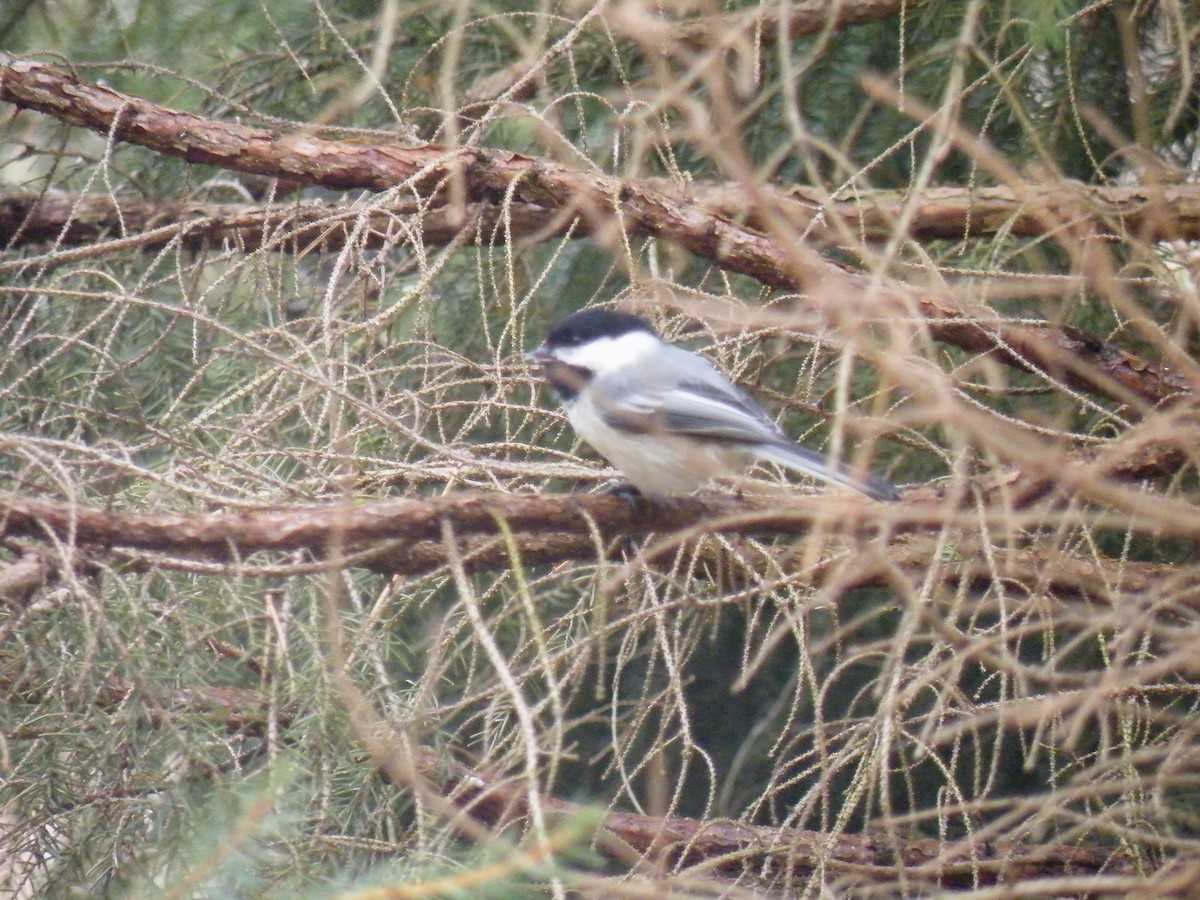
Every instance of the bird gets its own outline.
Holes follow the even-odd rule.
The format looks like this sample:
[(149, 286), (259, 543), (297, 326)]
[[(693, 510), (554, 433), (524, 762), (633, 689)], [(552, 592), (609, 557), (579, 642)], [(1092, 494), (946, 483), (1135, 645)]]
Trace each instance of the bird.
[(688, 495), (714, 477), (739, 472), (752, 458), (768, 461), (835, 485), (846, 486), (878, 501), (897, 501), (901, 494), (893, 484), (872, 474), (859, 474), (849, 467), (791, 440), (753, 398), (737, 387), (706, 358), (663, 340), (651, 325), (636, 315), (603, 308), (592, 308), (574, 312), (554, 324), (543, 343), (525, 355), (528, 362), (538, 367), (560, 401), (576, 433), (625, 477), (639, 493), (655, 500)]

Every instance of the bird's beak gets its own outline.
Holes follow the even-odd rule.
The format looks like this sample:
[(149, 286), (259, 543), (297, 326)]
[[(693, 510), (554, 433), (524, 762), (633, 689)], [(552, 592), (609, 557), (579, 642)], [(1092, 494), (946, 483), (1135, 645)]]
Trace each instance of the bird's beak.
[(540, 366), (545, 366), (555, 359), (554, 355), (544, 344), (525, 354), (525, 358), (528, 363)]

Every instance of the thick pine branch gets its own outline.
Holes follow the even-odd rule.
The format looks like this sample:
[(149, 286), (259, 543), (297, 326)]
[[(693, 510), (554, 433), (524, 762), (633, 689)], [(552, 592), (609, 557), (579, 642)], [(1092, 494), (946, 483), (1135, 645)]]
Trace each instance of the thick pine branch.
[[(31, 243), (54, 242), (57, 247), (87, 245), (104, 240), (122, 241), (108, 250), (129, 247), (153, 249), (174, 241), (187, 249), (200, 249), (225, 242), (241, 250), (293, 251), (299, 247), (337, 251), (352, 237), (372, 250), (414, 241), (440, 246), (461, 237), (464, 231), (480, 235), (484, 243), (500, 245), (517, 238), (549, 239), (571, 231), (577, 238), (591, 234), (585, 225), (529, 203), (499, 205), (481, 202), (462, 207), (428, 206), (409, 200), (361, 211), (342, 202), (307, 202), (264, 204), (153, 201), (100, 194), (54, 192), (0, 194), (0, 244), (10, 249)], [(1048, 208), (1059, 210), (1065, 222), (1085, 222), (1099, 236), (1142, 240), (1200, 240), (1200, 184), (1103, 188), (1075, 182), (1033, 187)], [(1045, 216), (1033, 214), (1011, 188), (1001, 187), (926, 189), (908, 220), (908, 235), (917, 240), (955, 240), (1003, 232), (1018, 236), (1045, 236)], [(799, 187), (769, 191), (776, 210), (810, 239), (840, 245), (890, 239), (907, 198), (894, 191), (856, 191), (852, 198), (835, 199), (820, 189)], [(648, 182), (667, 195), (694, 201), (704, 212), (760, 229), (768, 227), (759, 204), (751, 202), (740, 185), (695, 183), (682, 190), (672, 182)], [(357, 232), (364, 214), (369, 227)]]
[(11, 60), (0, 69), (0, 99), (167, 155), (235, 170), (342, 189), (399, 190), (401, 196), (445, 205), (466, 226), (469, 203), (522, 204), (540, 208), (561, 223), (578, 219), (584, 231), (608, 241), (621, 232), (665, 239), (730, 271), (748, 275), (771, 287), (861, 298), (881, 319), (922, 315), (933, 338), (973, 352), (991, 351), (1008, 364), (1046, 372), (1070, 386), (1122, 400), (1158, 404), (1192, 391), (1191, 379), (1158, 363), (1144, 360), (1081, 330), (1049, 324), (1016, 326), (994, 321), (989, 310), (964, 306), (947, 296), (893, 282), (879, 286), (791, 240), (784, 246), (770, 235), (705, 211), (697, 205), (643, 184), (505, 151), (443, 147), (358, 144), (219, 122), (188, 114), (79, 80), (51, 67), (23, 60)]
[[(316, 201), (257, 205), (247, 204), (152, 201), (106, 195), (48, 192), (0, 195), (0, 246), (11, 247), (51, 241), (56, 249), (34, 263), (53, 266), (79, 258), (64, 247), (85, 247), (89, 258), (124, 249), (154, 250), (170, 244), (197, 251), (226, 244), (243, 253), (261, 249), (280, 252), (338, 251), (351, 239), (365, 248), (383, 249), (405, 244), (443, 245), (463, 237), (464, 231), (487, 244), (504, 244), (515, 238), (547, 239), (571, 231), (572, 219), (553, 215), (538, 205), (478, 203), (428, 208), (411, 199), (363, 211), (347, 204)], [(31, 266), (29, 259), (0, 263), (0, 272)]]
[[(788, 499), (787, 504), (760, 505), (731, 497), (709, 496), (682, 498), (661, 505), (602, 495), (549, 496), (498, 494), (460, 494), (434, 499), (408, 499), (202, 514), (141, 514), (0, 495), (0, 536), (54, 538), (88, 546), (153, 551), (213, 559), (239, 559), (254, 552), (308, 550), (323, 556), (336, 551), (356, 552), (373, 543), (389, 541), (408, 543), (444, 539), (446, 526), (457, 537), (498, 534), (504, 529), (588, 538), (597, 531), (608, 538), (702, 529), (706, 532), (805, 534), (814, 520), (829, 514), (828, 501), (818, 497)], [(848, 530), (878, 518), (879, 504), (849, 495), (838, 499), (840, 523)]]
[[(705, 534), (804, 536), (818, 529), (827, 535), (832, 521), (842, 539), (856, 541), (890, 537), (887, 563), (870, 554), (857, 554), (848, 562), (804, 564), (809, 581), (835, 585), (838, 593), (866, 586), (888, 586), (893, 573), (904, 572), (919, 582), (938, 552), (938, 540), (919, 533), (939, 529), (953, 512), (933, 490), (911, 491), (905, 508), (873, 503), (856, 496), (792, 497), (769, 504), (715, 494), (679, 499), (667, 504), (637, 503), (602, 495), (466, 494), (434, 499), (394, 500), (206, 514), (139, 514), (14, 497), (0, 497), (0, 536), (53, 539), (83, 548), (170, 555), (175, 561), (156, 560), (156, 565), (179, 566), (232, 562), (249, 570), (299, 576), (329, 566), (355, 566), (390, 574), (423, 575), (456, 563), (468, 571), (493, 571), (518, 565), (536, 566), (622, 554), (625, 538), (654, 538), (640, 550), (647, 561), (673, 553), (682, 543)], [(1052, 596), (1111, 604), (1155, 596), (1179, 608), (1200, 609), (1200, 587), (1193, 578), (1163, 566), (1035, 550), (973, 548), (968, 510), (958, 548), (963, 561), (944, 567), (939, 580), (982, 590), (995, 583), (1036, 584)], [(0, 570), (0, 595), (5, 605), (20, 605), (55, 569), (54, 557), (20, 545), (21, 557)], [(248, 562), (252, 553), (308, 550), (311, 562), (262, 568)], [(1051, 487), (1007, 484), (1004, 492), (1010, 502), (1024, 492), (1031, 503)], [(784, 571), (794, 567), (781, 556)]]
[(793, 40), (822, 33), (892, 19), (904, 12), (925, 4), (929, 0), (803, 0), (785, 4), (763, 4), (748, 10), (702, 18), (689, 22), (679, 23), (675, 28), (675, 39), (697, 46), (729, 44), (734, 37), (773, 44), (782, 38)]
[[(604, 818), (598, 849), (622, 862), (629, 851), (676, 866), (700, 866), (732, 877), (743, 873), (772, 881), (779, 878), (802, 878), (824, 867), (855, 882), (894, 881), (897, 866), (902, 866), (913, 883), (923, 883), (929, 887), (1003, 883), (1066, 875), (1133, 874), (1133, 867), (1110, 850), (1049, 844), (1025, 846), (1016, 844), (910, 838), (898, 835), (863, 836), (751, 825), (729, 820), (706, 821), (684, 817), (661, 817), (613, 811)], [(454, 802), (491, 827), (529, 814), (528, 798), (522, 786), (484, 777), (478, 772), (446, 760), (444, 755), (425, 751), (418, 757), (421, 768)], [(564, 818), (583, 814), (582, 806), (553, 798), (542, 798), (542, 808)]]
[[(1064, 180), (1053, 183), (1030, 183), (1027, 190), (1038, 197), (1038, 209), (1032, 209), (1025, 196), (1007, 186), (960, 187), (944, 186), (925, 188), (915, 200), (903, 192), (859, 190), (842, 197), (814, 187), (770, 188), (771, 215), (781, 215), (808, 238), (830, 244), (854, 246), (858, 241), (887, 241), (895, 234), (898, 221), (907, 214), (905, 235), (917, 241), (958, 240), (1002, 233), (1011, 237), (1043, 237), (1052, 228), (1084, 226), (1096, 236), (1150, 242), (1160, 240), (1195, 240), (1200, 238), (1200, 184), (1174, 184), (1109, 187)], [(760, 204), (749, 201), (743, 188), (734, 184), (699, 183), (688, 188), (688, 193), (703, 210), (758, 228), (769, 227)], [(663, 190), (674, 189), (664, 182)]]

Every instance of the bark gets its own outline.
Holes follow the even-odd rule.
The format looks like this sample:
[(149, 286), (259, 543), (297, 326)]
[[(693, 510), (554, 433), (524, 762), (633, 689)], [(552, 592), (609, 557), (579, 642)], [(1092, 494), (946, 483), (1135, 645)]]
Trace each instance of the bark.
[[(900, 867), (913, 885), (964, 887), (1067, 875), (1099, 874), (1118, 875), (1134, 874), (1134, 868), (1112, 850), (1051, 844), (1035, 845), (909, 838), (898, 835), (867, 836), (752, 825), (729, 820), (703, 820), (612, 812), (605, 816), (597, 848), (606, 855), (627, 863), (629, 852), (671, 866), (698, 866), (730, 877), (743, 874), (773, 882), (785, 878), (802, 878), (824, 867), (852, 882), (893, 881)], [(528, 801), (523, 787), (497, 780), (446, 759), (444, 755), (425, 750), (418, 763), (449, 798), (491, 827), (528, 815)], [(542, 798), (542, 807), (562, 819), (583, 814), (584, 807), (554, 798)], [(1136, 886), (1145, 886), (1144, 874)]]
[(859, 25), (888, 20), (924, 4), (928, 0), (806, 0), (785, 5), (766, 4), (744, 11), (706, 17), (676, 25), (674, 31), (677, 40), (699, 47), (728, 44), (732, 36), (742, 36), (766, 43), (774, 43), (782, 39), (795, 40), (827, 31), (836, 31)]
[[(600, 16), (590, 21), (633, 38), (641, 38), (646, 27), (664, 32), (669, 40), (697, 51), (715, 48), (726, 49), (738, 44), (748, 44), (759, 50), (782, 39), (791, 40), (886, 20), (925, 4), (929, 0), (803, 0), (786, 4), (786, 20), (777, 4), (765, 4), (746, 10), (679, 21), (647, 16), (646, 11), (639, 9), (634, 18), (627, 10), (618, 10), (616, 15)], [(484, 79), (466, 92), (464, 99), (467, 107), (486, 103), (501, 97), (509, 101), (525, 100), (534, 95), (549, 60), (549, 51), (534, 59), (522, 59)], [(607, 57), (594, 63), (606, 71), (609, 67)]]
[[(299, 202), (270, 205), (145, 200), (107, 195), (49, 192), (0, 195), (0, 244), (9, 248), (42, 241), (68, 247), (123, 237), (148, 250), (173, 241), (192, 251), (225, 243), (244, 251), (263, 249), (291, 252), (300, 247), (337, 251), (351, 237), (372, 250), (417, 240), (428, 245), (445, 245), (467, 231), (489, 244), (503, 244), (514, 238), (550, 239), (571, 231), (580, 238), (592, 233), (582, 224), (533, 204), (472, 203), (463, 208), (428, 207), (416, 201), (402, 201), (371, 209), (357, 209), (342, 202)], [(1146, 241), (1200, 239), (1200, 185), (1189, 184), (1111, 188), (1061, 182), (1033, 187), (1046, 205), (1078, 220), (1084, 217), (1097, 235)], [(1015, 192), (1005, 187), (931, 188), (921, 194), (907, 234), (915, 240), (957, 240), (1004, 231), (1021, 236), (1045, 235), (1045, 216), (1033, 214)], [(820, 189), (799, 186), (769, 191), (776, 210), (810, 240), (842, 246), (860, 241), (885, 241), (892, 236), (906, 198), (893, 191), (858, 191), (852, 200), (836, 200)], [(749, 201), (743, 188), (732, 184), (698, 183), (682, 188), (671, 182), (648, 181), (664, 194), (695, 203), (702, 211), (761, 230), (767, 227), (760, 205)], [(363, 215), (369, 218), (367, 229), (356, 235), (352, 229)]]
[(958, 303), (950, 297), (888, 281), (882, 289), (795, 241), (782, 241), (643, 184), (506, 151), (426, 146), (376, 145), (333, 141), (306, 134), (284, 135), (274, 131), (204, 119), (82, 81), (53, 68), (24, 60), (11, 60), (0, 69), (0, 100), (48, 114), (65, 123), (80, 126), (171, 156), (239, 171), (342, 189), (397, 190), (398, 196), (448, 206), (448, 214), (466, 225), (467, 203), (528, 204), (565, 221), (579, 220), (586, 232), (603, 241), (614, 241), (620, 232), (667, 240), (730, 271), (747, 275), (770, 287), (859, 298), (881, 317), (907, 316), (914, 310), (928, 320), (930, 336), (972, 352), (992, 351), (1007, 364), (1044, 372), (1073, 388), (1097, 393), (1124, 402), (1162, 404), (1192, 391), (1191, 373), (1175, 373), (1161, 363), (1145, 360), (1078, 329), (1050, 324), (1034, 327), (996, 322), (991, 311)]
[[(416, 201), (402, 201), (372, 209), (357, 209), (344, 203), (304, 202), (264, 205), (150, 201), (120, 197), (49, 192), (0, 195), (0, 246), (11, 247), (44, 241), (54, 244), (53, 258), (37, 262), (58, 265), (76, 258), (63, 247), (85, 246), (89, 256), (126, 249), (154, 250), (173, 243), (189, 251), (201, 251), (225, 244), (243, 253), (263, 249), (280, 252), (337, 251), (350, 239), (369, 249), (386, 249), (409, 243), (445, 245), (467, 233), (487, 244), (504, 244), (515, 238), (534, 236), (541, 241), (570, 231), (572, 221), (529, 204), (472, 203), (461, 207), (440, 206), (428, 209)], [(0, 265), (0, 272), (30, 265), (26, 259)]]
[[(86, 546), (145, 550), (214, 559), (239, 559), (252, 552), (310, 550), (322, 556), (335, 551), (355, 552), (372, 543), (396, 541), (405, 547), (414, 542), (442, 539), (446, 525), (456, 536), (497, 535), (501, 524), (514, 531), (531, 530), (557, 536), (572, 535), (590, 540), (595, 528), (607, 538), (685, 531), (699, 526), (710, 532), (804, 534), (815, 517), (829, 514), (829, 506), (820, 498), (790, 499), (787, 504), (759, 505), (730, 497), (711, 496), (691, 497), (658, 504), (600, 495), (543, 496), (496, 493), (455, 495), (429, 500), (397, 500), (188, 515), (134, 513), (0, 495), (0, 535), (45, 538), (51, 536)], [(868, 521), (878, 504), (849, 495), (839, 499), (842, 522), (848, 527)]]
[[(852, 198), (841, 200), (820, 189), (803, 186), (768, 189), (774, 213), (782, 216), (809, 239), (837, 245), (890, 240), (907, 202), (915, 206), (905, 235), (916, 241), (959, 240), (1004, 232), (1019, 237), (1045, 237), (1048, 221), (1061, 224), (1085, 224), (1095, 235), (1148, 242), (1164, 240), (1194, 240), (1200, 237), (1200, 184), (1173, 184), (1109, 187), (1062, 181), (1028, 185), (1040, 203), (1035, 211), (1019, 193), (1008, 186), (926, 188), (915, 199), (895, 191), (855, 191)], [(698, 183), (687, 192), (703, 210), (763, 230), (768, 224), (759, 204), (751, 203), (738, 185)], [(663, 190), (675, 189), (665, 183)]]
[[(937, 541), (922, 532), (940, 528), (954, 513), (935, 489), (908, 490), (905, 505), (872, 503), (856, 496), (792, 497), (767, 503), (711, 493), (658, 504), (600, 495), (463, 494), (428, 500), (395, 500), (201, 514), (141, 514), (0, 495), (0, 535), (64, 541), (87, 550), (116, 550), (149, 565), (142, 552), (176, 556), (170, 566), (187, 568), (189, 561), (231, 562), (245, 569), (283, 576), (304, 575), (327, 567), (354, 566), (389, 574), (428, 574), (457, 561), (468, 571), (486, 571), (623, 555), (626, 539), (655, 537), (639, 549), (647, 562), (672, 554), (680, 545), (704, 534), (805, 536), (817, 526), (823, 534), (861, 542), (884, 536), (890, 540), (886, 565), (869, 553), (831, 569), (826, 564), (780, 559), (783, 572), (807, 564), (806, 577), (842, 592), (870, 585), (887, 587), (897, 571), (919, 582), (937, 551)], [(1047, 596), (1111, 604), (1159, 596), (1179, 608), (1200, 609), (1200, 581), (1171, 567), (1022, 548), (995, 548), (985, 555), (969, 527), (955, 543), (960, 560), (940, 571), (941, 583), (983, 589), (998, 581), (1035, 586)], [(1046, 497), (1051, 483), (1022, 484), (1019, 479), (994, 486), (1004, 494), (1008, 512)], [(252, 553), (308, 550), (310, 561), (272, 567), (250, 564)], [(516, 557), (501, 536), (501, 523), (513, 535)], [(1144, 527), (1168, 529), (1171, 519), (1144, 521)]]
[(25, 552), (15, 560), (0, 566), (0, 608), (8, 608), (24, 606), (36, 591), (45, 585), (51, 573), (50, 563), (43, 557), (33, 552)]

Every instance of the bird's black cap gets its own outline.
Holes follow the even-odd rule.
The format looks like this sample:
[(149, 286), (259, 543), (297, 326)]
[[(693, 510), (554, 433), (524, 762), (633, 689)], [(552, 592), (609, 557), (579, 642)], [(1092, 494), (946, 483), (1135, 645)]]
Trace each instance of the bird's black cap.
[(564, 318), (554, 325), (548, 335), (545, 346), (551, 348), (579, 346), (597, 338), (608, 337), (616, 337), (639, 330), (656, 336), (655, 330), (647, 323), (639, 317), (626, 313), (603, 309), (589, 309), (574, 313)]

